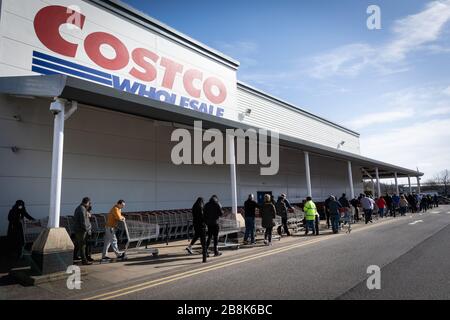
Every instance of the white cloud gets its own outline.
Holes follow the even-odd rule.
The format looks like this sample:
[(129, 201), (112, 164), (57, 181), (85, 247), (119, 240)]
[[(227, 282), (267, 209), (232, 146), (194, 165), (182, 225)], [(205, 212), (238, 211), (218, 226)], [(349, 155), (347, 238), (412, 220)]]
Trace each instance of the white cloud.
[(421, 48), (421, 46), (430, 42), (436, 41), (442, 32), (444, 26), (450, 19), (450, 0), (446, 0), (444, 1), (436, 1), (429, 3), (426, 7), (426, 9), (418, 13), (396, 21), (393, 30), (396, 36), (394, 40), (386, 46), (383, 56), (386, 60), (403, 60), (408, 52)]
[(395, 111), (390, 111), (374, 113), (365, 114), (359, 117), (355, 117), (355, 119), (347, 123), (347, 126), (357, 130), (359, 129), (368, 127), (377, 124), (387, 124), (410, 118), (414, 116), (414, 109), (405, 109), (407, 110)]
[(321, 79), (337, 75), (340, 76), (353, 77), (359, 75), (362, 71), (368, 67), (372, 68), (383, 74), (388, 74), (406, 71), (409, 68), (405, 66), (404, 60), (409, 53), (418, 50), (433, 50), (434, 53), (440, 47), (434, 44), (439, 38), (446, 25), (450, 20), (450, 0), (444, 0), (430, 2), (424, 10), (416, 14), (397, 20), (392, 31), (392, 39), (386, 43), (379, 46), (373, 46), (363, 43), (357, 43), (345, 45), (334, 49), (329, 52), (313, 57), (311, 61), (312, 67), (307, 68), (307, 73), (312, 77)]
[(446, 95), (450, 96), (450, 86), (449, 86), (443, 90), (443, 93)]
[(356, 115), (350, 120), (346, 122), (346, 126), (356, 130), (367, 129), (374, 125), (392, 124), (397, 123), (401, 125), (405, 123), (405, 120), (415, 118), (426, 118), (438, 116), (450, 116), (450, 99), (445, 93), (446, 90), (442, 87), (436, 86), (425, 86), (421, 87), (412, 87), (401, 90), (386, 93), (373, 101), (371, 106), (376, 106), (378, 107), (376, 112), (361, 113), (360, 115)]
[(425, 172), (425, 179), (432, 177), (434, 174), (444, 169), (450, 169), (450, 145), (448, 142), (450, 139), (450, 118), (444, 119), (435, 119), (427, 121), (420, 121), (401, 127), (383, 128), (382, 134), (378, 132), (374, 134), (361, 137), (361, 142), (362, 154), (369, 157), (377, 159), (381, 159), (386, 162), (413, 169), (418, 166), (420, 171)]
[(366, 44), (360, 44), (356, 43), (340, 47), (328, 53), (316, 56), (312, 60), (314, 66), (309, 71), (310, 75), (316, 78), (323, 78), (337, 74), (347, 76), (355, 76), (370, 63), (375, 52), (373, 48)]
[(450, 115), (450, 106), (446, 106), (448, 107), (440, 107), (428, 110), (424, 113), (428, 116), (446, 115)]

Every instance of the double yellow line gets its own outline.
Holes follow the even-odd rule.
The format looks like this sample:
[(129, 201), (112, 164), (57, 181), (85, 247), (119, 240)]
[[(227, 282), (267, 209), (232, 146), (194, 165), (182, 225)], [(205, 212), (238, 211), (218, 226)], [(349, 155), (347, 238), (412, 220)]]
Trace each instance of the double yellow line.
[[(194, 270), (188, 271), (157, 279), (141, 283), (142, 284), (135, 285), (86, 298), (82, 300), (93, 300), (97, 299), (102, 300), (107, 300), (112, 299), (133, 293), (151, 288), (200, 274), (230, 266), (246, 262), (280, 253), (311, 244), (323, 241), (330, 238), (336, 237), (338, 235), (329, 235), (320, 238), (307, 241), (286, 246), (276, 249), (274, 249), (249, 256), (230, 260)], [(381, 225), (379, 223), (352, 231), (355, 232), (368, 229)]]

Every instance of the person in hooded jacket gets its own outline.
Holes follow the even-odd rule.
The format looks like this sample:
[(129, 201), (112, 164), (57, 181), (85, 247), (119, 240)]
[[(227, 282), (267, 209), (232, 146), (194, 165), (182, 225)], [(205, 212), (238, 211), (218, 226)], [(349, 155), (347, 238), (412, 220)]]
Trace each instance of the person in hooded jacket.
[(265, 228), (265, 238), (264, 243), (267, 245), (272, 245), (272, 234), (273, 228), (275, 225), (274, 219), (276, 218), (276, 210), (271, 200), (271, 196), (267, 193), (264, 197), (264, 203), (261, 210), (262, 223), (262, 227)]
[(277, 200), (275, 208), (276, 208), (277, 215), (281, 216), (282, 222), (282, 226), (278, 227), (277, 231), (280, 236), (282, 235), (282, 227), (287, 236), (290, 236), (290, 234), (287, 223), (287, 208), (285, 200), (283, 196), (279, 196)]
[[(206, 244), (206, 248), (209, 248), (211, 242), (211, 238), (213, 238), (214, 244), (214, 256), (219, 256), (223, 254), (218, 250), (219, 219), (223, 214), (223, 210), (218, 198), (215, 194), (210, 199), (208, 203), (204, 207), (204, 214), (205, 222), (208, 228), (208, 236)], [(206, 256), (209, 256), (208, 252)]]
[(35, 219), (29, 215), (25, 207), (25, 204), (23, 200), (17, 200), (15, 204), (9, 212), (8, 217), (9, 224), (7, 234), (7, 241), (9, 245), (10, 253), (16, 257), (20, 259), (23, 255), (23, 251), (25, 243), (23, 225), (23, 219), (35, 221)]
[(192, 208), (193, 222), (194, 232), (194, 236), (190, 243), (186, 249), (189, 254), (193, 254), (192, 247), (198, 239), (200, 239), (202, 250), (203, 262), (206, 262), (207, 251), (206, 242), (206, 228), (204, 216), (204, 201), (202, 197), (199, 197), (194, 204)]

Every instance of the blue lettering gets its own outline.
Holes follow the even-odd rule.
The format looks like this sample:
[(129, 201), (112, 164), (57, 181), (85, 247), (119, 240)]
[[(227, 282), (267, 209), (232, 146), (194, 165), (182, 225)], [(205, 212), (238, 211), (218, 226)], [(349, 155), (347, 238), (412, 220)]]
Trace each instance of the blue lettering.
[(198, 105), (199, 101), (195, 100), (191, 100), (189, 106), (190, 104), (190, 107), (194, 110), (198, 110)]
[(141, 85), (137, 82), (134, 82), (132, 86), (130, 80), (126, 79), (123, 80), (121, 84), (120, 82), (120, 78), (116, 76), (113, 75), (112, 77), (113, 83), (113, 87), (116, 89), (123, 91), (129, 92), (135, 94), (140, 86)]
[(156, 88), (152, 87), (149, 88), (149, 90), (147, 90), (147, 86), (144, 84), (140, 84), (140, 86), (138, 94), (141, 96), (149, 97), (150, 98), (155, 99), (155, 94)]
[(202, 103), (199, 108), (198, 111), (205, 113), (208, 113), (208, 108), (206, 104), (207, 103)]
[[(155, 99), (158, 100), (166, 102), (166, 103), (175, 104), (176, 99), (176, 95), (174, 94), (170, 94), (164, 90), (159, 90), (155, 92)], [(164, 99), (161, 99), (162, 98)]]
[(221, 117), (223, 117), (224, 109), (219, 107), (217, 107), (216, 112), (216, 116)]
[(180, 106), (183, 107), (188, 107), (189, 105), (189, 98), (182, 96), (180, 98)]

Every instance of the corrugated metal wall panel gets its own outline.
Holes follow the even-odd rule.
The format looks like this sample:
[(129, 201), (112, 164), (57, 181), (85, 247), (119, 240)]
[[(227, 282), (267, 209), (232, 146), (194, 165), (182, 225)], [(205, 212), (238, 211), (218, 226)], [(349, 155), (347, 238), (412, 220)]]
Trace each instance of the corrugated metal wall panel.
[(360, 154), (360, 150), (359, 137), (339, 128), (315, 118), (288, 108), (284, 105), (255, 94), (243, 89), (238, 86), (237, 96), (238, 112), (245, 113), (247, 109), (251, 109), (251, 115), (243, 117), (242, 122), (262, 128), (273, 130), (277, 130), (281, 133), (331, 147), (336, 148), (341, 141), (345, 141), (345, 143), (341, 148), (346, 151), (358, 154)]

